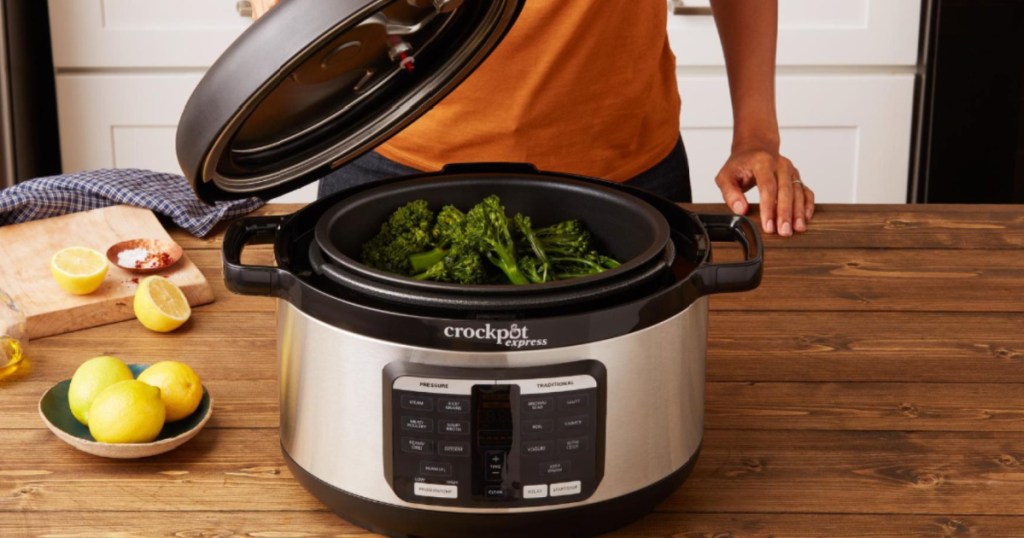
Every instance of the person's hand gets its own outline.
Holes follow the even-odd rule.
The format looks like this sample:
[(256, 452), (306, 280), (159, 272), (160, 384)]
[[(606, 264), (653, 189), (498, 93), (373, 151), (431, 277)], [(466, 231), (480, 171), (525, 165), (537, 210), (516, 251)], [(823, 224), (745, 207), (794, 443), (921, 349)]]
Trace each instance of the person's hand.
[(725, 201), (736, 214), (746, 215), (750, 205), (744, 193), (756, 185), (758, 189), (760, 200), (760, 217), (763, 230), (767, 233), (778, 233), (782, 236), (791, 236), (794, 232), (804, 232), (807, 228), (807, 222), (813, 217), (815, 194), (801, 179), (799, 172), (790, 160), (771, 147), (756, 145), (734, 147), (731, 155), (715, 179)]
[(252, 11), (251, 16), (252, 20), (256, 20), (261, 17), (278, 4), (280, 0), (250, 0), (252, 7)]

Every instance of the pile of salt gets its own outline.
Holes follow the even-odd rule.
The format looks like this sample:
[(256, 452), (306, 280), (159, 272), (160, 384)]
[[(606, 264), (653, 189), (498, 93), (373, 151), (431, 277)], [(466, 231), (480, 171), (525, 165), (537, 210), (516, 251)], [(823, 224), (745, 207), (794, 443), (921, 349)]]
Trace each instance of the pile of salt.
[(144, 263), (150, 256), (150, 252), (144, 248), (134, 248), (121, 251), (118, 254), (117, 264), (122, 267), (131, 268), (142, 268)]

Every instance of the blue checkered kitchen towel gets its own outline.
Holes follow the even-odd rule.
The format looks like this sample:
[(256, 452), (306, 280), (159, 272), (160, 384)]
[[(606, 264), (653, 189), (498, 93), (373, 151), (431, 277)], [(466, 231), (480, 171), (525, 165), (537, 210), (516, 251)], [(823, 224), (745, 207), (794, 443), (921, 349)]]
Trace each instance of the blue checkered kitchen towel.
[(198, 237), (205, 236), (218, 222), (246, 214), (265, 204), (257, 197), (208, 205), (199, 200), (184, 176), (136, 169), (102, 169), (33, 179), (0, 191), (0, 225), (23, 222), (120, 204), (126, 204), (150, 209), (169, 218), (177, 225)]

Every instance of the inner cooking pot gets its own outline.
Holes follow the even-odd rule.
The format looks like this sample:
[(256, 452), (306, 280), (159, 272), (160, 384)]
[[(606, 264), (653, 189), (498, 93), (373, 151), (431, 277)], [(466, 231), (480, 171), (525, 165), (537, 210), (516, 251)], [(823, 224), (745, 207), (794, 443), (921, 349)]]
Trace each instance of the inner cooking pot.
[[(629, 194), (599, 185), (562, 177), (512, 174), (482, 174), (472, 177), (460, 176), (409, 179), (366, 191), (338, 202), (321, 217), (315, 230), (316, 244), (322, 251), (326, 262), (343, 271), (401, 288), (437, 293), (484, 294), (492, 296), (554, 293), (571, 288), (590, 288), (644, 274), (654, 274), (666, 265), (665, 252), (670, 233), (668, 224), (663, 215), (649, 204)], [(509, 284), (470, 285), (418, 280), (373, 268), (359, 262), (363, 244), (373, 237), (395, 209), (411, 201), (424, 199), (435, 212), (450, 203), (465, 212), (489, 195), (498, 195), (510, 218), (518, 212), (530, 217), (535, 229), (571, 219), (580, 220), (591, 234), (594, 248), (618, 260), (622, 265), (597, 274), (577, 278), (520, 286)]]

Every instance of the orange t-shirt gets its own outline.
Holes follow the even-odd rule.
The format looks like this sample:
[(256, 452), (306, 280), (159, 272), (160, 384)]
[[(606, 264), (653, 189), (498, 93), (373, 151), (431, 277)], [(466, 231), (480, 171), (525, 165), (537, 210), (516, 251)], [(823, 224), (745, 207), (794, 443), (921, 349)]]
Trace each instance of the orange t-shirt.
[(381, 155), (418, 170), (436, 170), (451, 162), (529, 162), (544, 170), (579, 174), (622, 182), (654, 166), (669, 154), (678, 140), (680, 104), (675, 75), (675, 59), (669, 47), (666, 29), (667, 8), (664, 0), (528, 0), (512, 29), (487, 60), (474, 73), (432, 110), (377, 149)]

